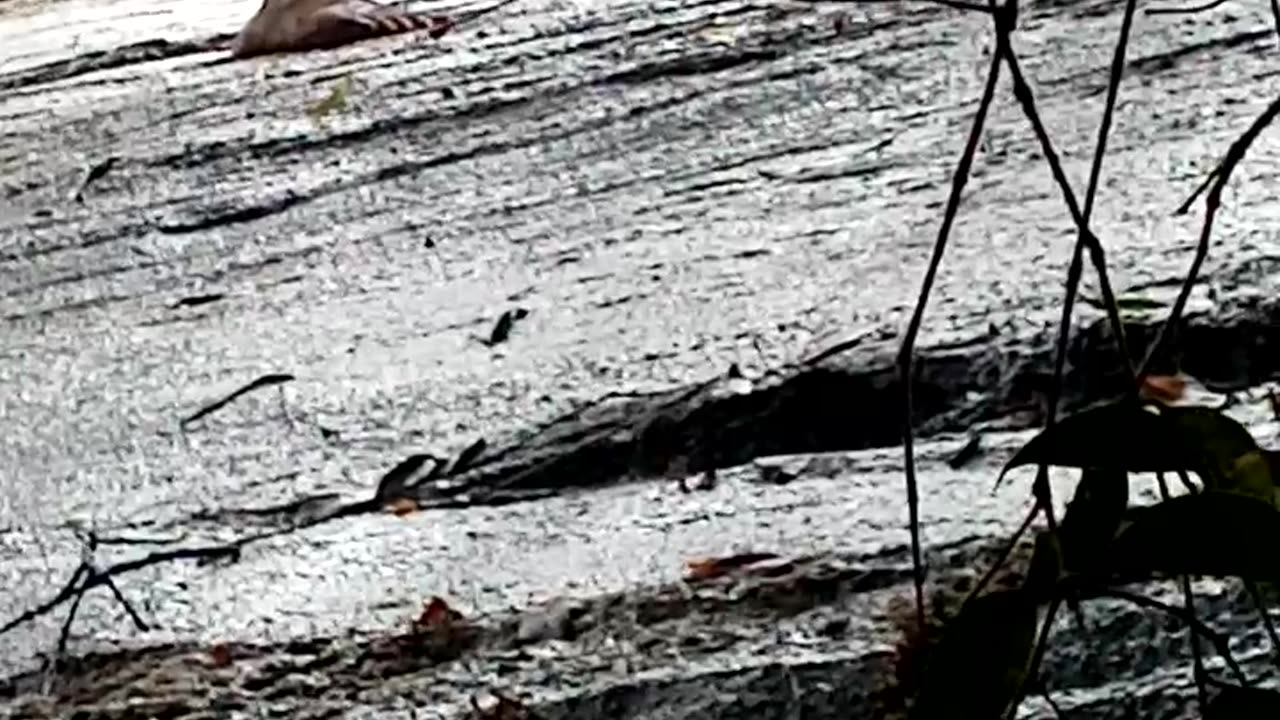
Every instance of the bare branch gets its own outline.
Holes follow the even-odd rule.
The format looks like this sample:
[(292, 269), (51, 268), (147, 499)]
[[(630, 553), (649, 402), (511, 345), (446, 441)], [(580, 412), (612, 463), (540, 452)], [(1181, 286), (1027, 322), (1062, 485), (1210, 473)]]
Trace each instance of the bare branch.
[(1223, 5), (1228, 0), (1212, 0), (1210, 2), (1199, 5), (1186, 7), (1160, 8), (1148, 8), (1145, 12), (1149, 15), (1164, 15), (1191, 14), (1208, 11)]
[(1159, 334), (1150, 347), (1138, 371), (1138, 382), (1145, 378), (1153, 359), (1162, 348), (1180, 319), (1208, 252), (1213, 227), (1221, 202), (1222, 193), (1236, 167), (1242, 160), (1252, 144), (1280, 113), (1280, 97), (1277, 97), (1254, 121), (1246, 131), (1232, 143), (1221, 163), (1211, 174), (1212, 180), (1205, 201), (1206, 210), (1197, 248), (1191, 267), (1166, 321), (1161, 327)]

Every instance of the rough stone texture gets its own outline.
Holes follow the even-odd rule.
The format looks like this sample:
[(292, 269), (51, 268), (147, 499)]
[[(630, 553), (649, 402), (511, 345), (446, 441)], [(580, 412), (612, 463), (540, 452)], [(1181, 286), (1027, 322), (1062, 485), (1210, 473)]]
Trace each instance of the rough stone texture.
[[(167, 563), (123, 575), (119, 585), (158, 629), (138, 634), (101, 588), (80, 606), (71, 650), (154, 643), (128, 672), (166, 674), (172, 647), (202, 651), (218, 641), (259, 644), (262, 659), (301, 663), (332, 641), (348, 663), (440, 593), (485, 623), (546, 601), (661, 595), (689, 556), (761, 549), (871, 563), (905, 543), (899, 450), (878, 448), (898, 439), (892, 343), (916, 292), (985, 66), (986, 24), (934, 6), (523, 1), (471, 19), (440, 41), (402, 37), (326, 52), (232, 64), (220, 48), (257, 3), (56, 1), (0, 4), (0, 578), (0, 621), (55, 595), (81, 557), (73, 525), (132, 542), (101, 547), (103, 566), (160, 551), (246, 540), (235, 563)], [(1072, 235), (1064, 208), (1005, 83), (928, 314), (918, 423), (930, 434), (988, 424), (981, 458), (959, 471), (944, 462), (965, 438), (943, 433), (920, 448), (926, 539), (937, 555), (967, 537), (989, 545), (1019, 522), (1026, 482), (991, 496), (993, 476), (1034, 421)], [(386, 718), (447, 695), (446, 713), (492, 683), (528, 691), (551, 717), (681, 717), (834, 717), (856, 706), (884, 659), (876, 649), (889, 630), (865, 617), (867, 607), (907, 591), (902, 582), (809, 611), (800, 639), (840, 612), (865, 633), (806, 646), (730, 602), (694, 625), (723, 627), (734, 640), (722, 649), (625, 650), (648, 670), (614, 667), (576, 645), (545, 640), (520, 654), (416, 669), (394, 682), (288, 672), (259, 687), (210, 680), (184, 662), (146, 699), (199, 718), (218, 698), (304, 714), (314, 686), (330, 689), (318, 712)], [(1168, 300), (1189, 260), (1197, 219), (1169, 213), (1279, 86), (1268, 9), (1257, 3), (1194, 16), (1141, 16), (1095, 218), (1117, 287)], [(1183, 344), (1183, 368), (1224, 389), (1254, 388), (1237, 411), (1264, 444), (1280, 431), (1256, 402), (1277, 364), (1276, 133), (1256, 145), (1231, 188)], [(1055, 141), (1075, 182), (1085, 177), (1120, 5), (1084, 0), (1027, 7), (1016, 43)], [(1069, 635), (1050, 665), (1076, 717), (1123, 717), (1122, 697), (1163, 718), (1186, 712), (1189, 687), (1176, 635), (1154, 643), (1132, 610), (1098, 610), (1117, 635), (1096, 648)], [(426, 510), (401, 518), (366, 511), (379, 477), (412, 452), (453, 455), (482, 436), (489, 441), (471, 469), (417, 487)], [(1082, 308), (1067, 396), (1074, 403), (1114, 388), (1109, 342), (1094, 310)], [(763, 484), (755, 466), (723, 472), (715, 489), (683, 496), (669, 483), (616, 482), (740, 465), (761, 454), (855, 451), (798, 460), (792, 484)], [(0, 667), (25, 671), (55, 645), (66, 607), (0, 638)], [(246, 396), (184, 429), (179, 419), (266, 373), (292, 373), (294, 381)], [(6, 702), (2, 712), (70, 714), (73, 692), (51, 707), (30, 696)], [(309, 111), (349, 75), (348, 109), (315, 120)], [(505, 343), (485, 345), (500, 314), (527, 308)], [(850, 336), (862, 342), (813, 366), (802, 362)], [(1222, 587), (1205, 599), (1215, 611), (1242, 606)], [(752, 386), (726, 379), (692, 392), (736, 363)], [(517, 490), (550, 496), (496, 508)]]

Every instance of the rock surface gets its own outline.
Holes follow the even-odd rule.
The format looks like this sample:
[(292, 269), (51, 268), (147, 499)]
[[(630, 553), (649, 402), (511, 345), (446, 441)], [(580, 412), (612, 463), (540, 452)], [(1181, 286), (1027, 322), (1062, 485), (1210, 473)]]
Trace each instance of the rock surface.
[[(315, 53), (230, 63), (224, 46), (257, 3), (51, 1), (0, 4), (0, 578), (0, 623), (55, 596), (82, 558), (76, 528), (96, 531), (100, 567), (183, 549), (237, 545), (236, 558), (158, 563), (118, 577), (151, 630), (140, 634), (103, 587), (79, 605), (71, 651), (128, 647), (126, 659), (97, 660), (98, 686), (60, 680), (43, 696), (31, 671), (55, 647), (68, 606), (0, 636), (4, 712), (22, 716), (125, 713), (129, 686), (154, 714), (195, 718), (268, 710), (287, 716), (435, 717), (465, 711), (471, 692), (508, 688), (553, 717), (837, 717), (871, 701), (895, 632), (882, 618), (887, 602), (908, 593), (894, 349), (929, 256), (953, 168), (987, 67), (987, 22), (936, 6), (723, 2), (523, 2), (493, 7), (415, 8), (458, 15), (460, 27), (442, 38), (400, 37)], [(926, 539), (936, 566), (965, 568), (1019, 523), (1027, 484), (989, 493), (996, 470), (1036, 422), (1073, 232), (1067, 213), (1005, 82), (927, 315), (918, 416)], [(1170, 213), (1280, 86), (1268, 9), (1258, 3), (1190, 16), (1140, 16), (1095, 217), (1117, 288), (1168, 302), (1189, 262), (1199, 218)], [(1234, 181), (1181, 345), (1183, 370), (1254, 401), (1280, 365), (1280, 243), (1275, 230), (1276, 132), (1257, 143)], [(1083, 0), (1028, 6), (1015, 42), (1076, 191), (1086, 176), (1121, 5)], [(1076, 717), (1124, 717), (1126, 702), (1162, 718), (1187, 712), (1186, 646), (1148, 614), (1099, 602), (1099, 623), (1116, 630), (1097, 646), (1069, 632), (1049, 661), (1057, 700)], [(743, 551), (821, 558), (807, 568), (838, 591), (782, 608), (753, 605), (724, 588), (699, 605), (678, 575), (687, 558)], [(389, 670), (378, 652), (436, 594), (488, 629), (474, 656)], [(1066, 397), (1075, 404), (1115, 388), (1113, 347), (1094, 310), (1082, 307)], [(451, 457), (484, 438), (469, 466), (387, 483), (422, 509), (400, 517), (384, 512), (378, 479), (414, 453)], [(989, 428), (977, 461), (954, 470), (946, 462), (976, 422)], [(1237, 408), (1259, 440), (1274, 447), (1280, 427), (1250, 401)], [(181, 421), (259, 377), (286, 377), (187, 424)], [(1226, 584), (1204, 588), (1206, 615), (1247, 607)], [(715, 488), (682, 495), (674, 478), (715, 469)], [(613, 607), (681, 607), (648, 619), (605, 612)], [(234, 650), (228, 668), (204, 668), (218, 642)], [(1265, 662), (1252, 624), (1239, 654)]]

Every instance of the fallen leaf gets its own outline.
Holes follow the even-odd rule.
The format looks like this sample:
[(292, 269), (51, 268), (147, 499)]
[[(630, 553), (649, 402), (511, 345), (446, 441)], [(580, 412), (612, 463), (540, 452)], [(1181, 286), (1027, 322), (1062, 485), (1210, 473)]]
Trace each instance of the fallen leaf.
[(437, 596), (432, 596), (423, 606), (422, 613), (413, 621), (410, 633), (399, 638), (397, 643), (402, 652), (410, 652), (416, 655), (425, 655), (439, 661), (459, 658), (464, 651), (472, 646), (478, 634), (478, 629), (464, 619), (463, 615), (449, 606), (447, 602)]
[(399, 517), (403, 517), (413, 513), (420, 509), (416, 499), (405, 497), (399, 497), (388, 502), (384, 505), (385, 510)]
[(434, 456), (424, 453), (409, 456), (386, 473), (379, 481), (375, 494), (375, 498), (382, 499), (390, 499), (401, 493), (422, 466), (429, 460), (439, 465), (442, 461)]
[(224, 642), (220, 642), (213, 645), (208, 652), (210, 666), (214, 668), (224, 668), (230, 666), (233, 660), (231, 650), (228, 644)]
[(1185, 394), (1187, 383), (1185, 378), (1180, 375), (1151, 375), (1144, 379), (1140, 392), (1141, 397), (1166, 403), (1172, 403), (1181, 399)]
[(705, 580), (725, 575), (735, 570), (768, 560), (775, 560), (780, 559), (778, 555), (770, 553), (744, 553), (723, 557), (712, 557), (691, 559), (686, 562), (685, 578), (690, 581)]
[(462, 621), (464, 619), (461, 613), (448, 606), (447, 602), (437, 596), (432, 596), (424, 605), (423, 610), (413, 625), (422, 628), (428, 628), (437, 627)]

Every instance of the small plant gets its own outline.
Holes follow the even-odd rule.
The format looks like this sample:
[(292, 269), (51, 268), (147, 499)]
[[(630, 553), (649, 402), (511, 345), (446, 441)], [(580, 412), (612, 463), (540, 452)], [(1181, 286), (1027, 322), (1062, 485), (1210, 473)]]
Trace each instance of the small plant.
[[(1234, 703), (1246, 692), (1260, 710), (1219, 715), (1240, 720), (1274, 716), (1280, 693), (1253, 687), (1230, 656), (1225, 640), (1194, 617), (1188, 576), (1238, 577), (1259, 597), (1255, 583), (1280, 580), (1280, 564), (1274, 560), (1273, 548), (1280, 547), (1280, 513), (1270, 461), (1275, 454), (1259, 449), (1246, 429), (1217, 410), (1199, 407), (1170, 407), (1159, 402), (1126, 398), (1084, 409), (1031, 439), (1009, 462), (1004, 471), (1023, 465), (1045, 463), (1082, 470), (1073, 498), (1059, 526), (1039, 533), (1026, 577), (1018, 587), (986, 591), (981, 581), (956, 615), (929, 643), (909, 634), (907, 647), (924, 670), (910, 712), (913, 719), (952, 717), (1009, 717), (1029, 691), (1039, 687), (1038, 672), (1050, 626), (1062, 604), (1100, 597), (1119, 598), (1168, 612), (1190, 625), (1194, 633), (1212, 642), (1233, 670), (1233, 684), (1208, 679), (1197, 652), (1195, 674), (1203, 698), (1208, 698), (1208, 684), (1216, 684), (1222, 703)], [(1182, 577), (1188, 606), (1181, 610), (1123, 589), (1124, 585), (1163, 576)], [(1155, 474), (1163, 499), (1154, 505), (1136, 508), (1129, 504), (1129, 486), (1134, 474)], [(1187, 492), (1174, 496), (1168, 489), (1164, 473), (1177, 473)], [(1205, 717), (1214, 717), (1215, 702), (1205, 701)]]
[[(1096, 597), (1119, 598), (1175, 615), (1194, 630), (1192, 646), (1201, 711), (1207, 718), (1276, 718), (1280, 694), (1252, 686), (1229, 654), (1225, 640), (1195, 617), (1190, 580), (1192, 574), (1241, 578), (1260, 606), (1259, 583), (1275, 581), (1280, 572), (1270, 553), (1280, 540), (1276, 487), (1280, 454), (1260, 450), (1247, 430), (1214, 408), (1174, 406), (1186, 389), (1178, 380), (1149, 373), (1153, 360), (1169, 350), (1208, 250), (1223, 191), (1252, 144), (1280, 113), (1280, 97), (1272, 101), (1228, 149), (1215, 169), (1175, 213), (1186, 214), (1197, 197), (1204, 196), (1204, 218), (1191, 266), (1164, 323), (1139, 363), (1131, 353), (1123, 314), (1159, 312), (1163, 306), (1145, 298), (1117, 296), (1108, 278), (1103, 243), (1089, 226), (1137, 5), (1136, 0), (1125, 2), (1088, 184), (1081, 203), (1058, 158), (1012, 43), (1019, 19), (1017, 1), (977, 3), (937, 0), (940, 4), (991, 17), (994, 43), (987, 79), (967, 142), (955, 169), (951, 190), (919, 296), (897, 358), (904, 395), (904, 470), (915, 579), (915, 615), (899, 653), (899, 676), (915, 689), (908, 716), (915, 719), (1012, 717), (1024, 696), (1041, 688), (1039, 668), (1055, 615), (1064, 603), (1078, 612), (1080, 603)], [(958, 614), (934, 633), (927, 618), (913, 436), (914, 349), (928, 301), (982, 136), (1002, 69), (1009, 73), (1014, 95), (1028, 122), (1077, 231), (1063, 302), (1045, 429), (1018, 452), (1005, 469), (1033, 464), (1038, 467), (1033, 487), (1035, 504), (1002, 558), (967, 598)], [(1110, 332), (1134, 382), (1125, 397), (1091, 407), (1058, 422), (1057, 413), (1073, 309), (1078, 296), (1086, 254), (1098, 277), (1101, 299), (1085, 299), (1106, 310)], [(1042, 514), (1048, 527), (1037, 536), (1025, 581), (1015, 588), (985, 590), (1019, 539)], [(1123, 589), (1125, 584), (1161, 576), (1180, 576), (1186, 605), (1183, 610)], [(1055, 518), (1048, 473), (1049, 465), (1081, 469), (1075, 496), (1060, 524)], [(1128, 494), (1133, 474), (1155, 474), (1163, 500), (1152, 507), (1131, 507)], [(1228, 663), (1234, 684), (1208, 679), (1199, 654), (1199, 637), (1207, 638)], [(1175, 498), (1169, 490), (1165, 474), (1175, 474), (1186, 492)], [(1278, 651), (1280, 642), (1264, 610), (1263, 619)], [(1280, 4), (1271, 4), (1280, 34)], [(1209, 685), (1218, 689), (1210, 702)]]

